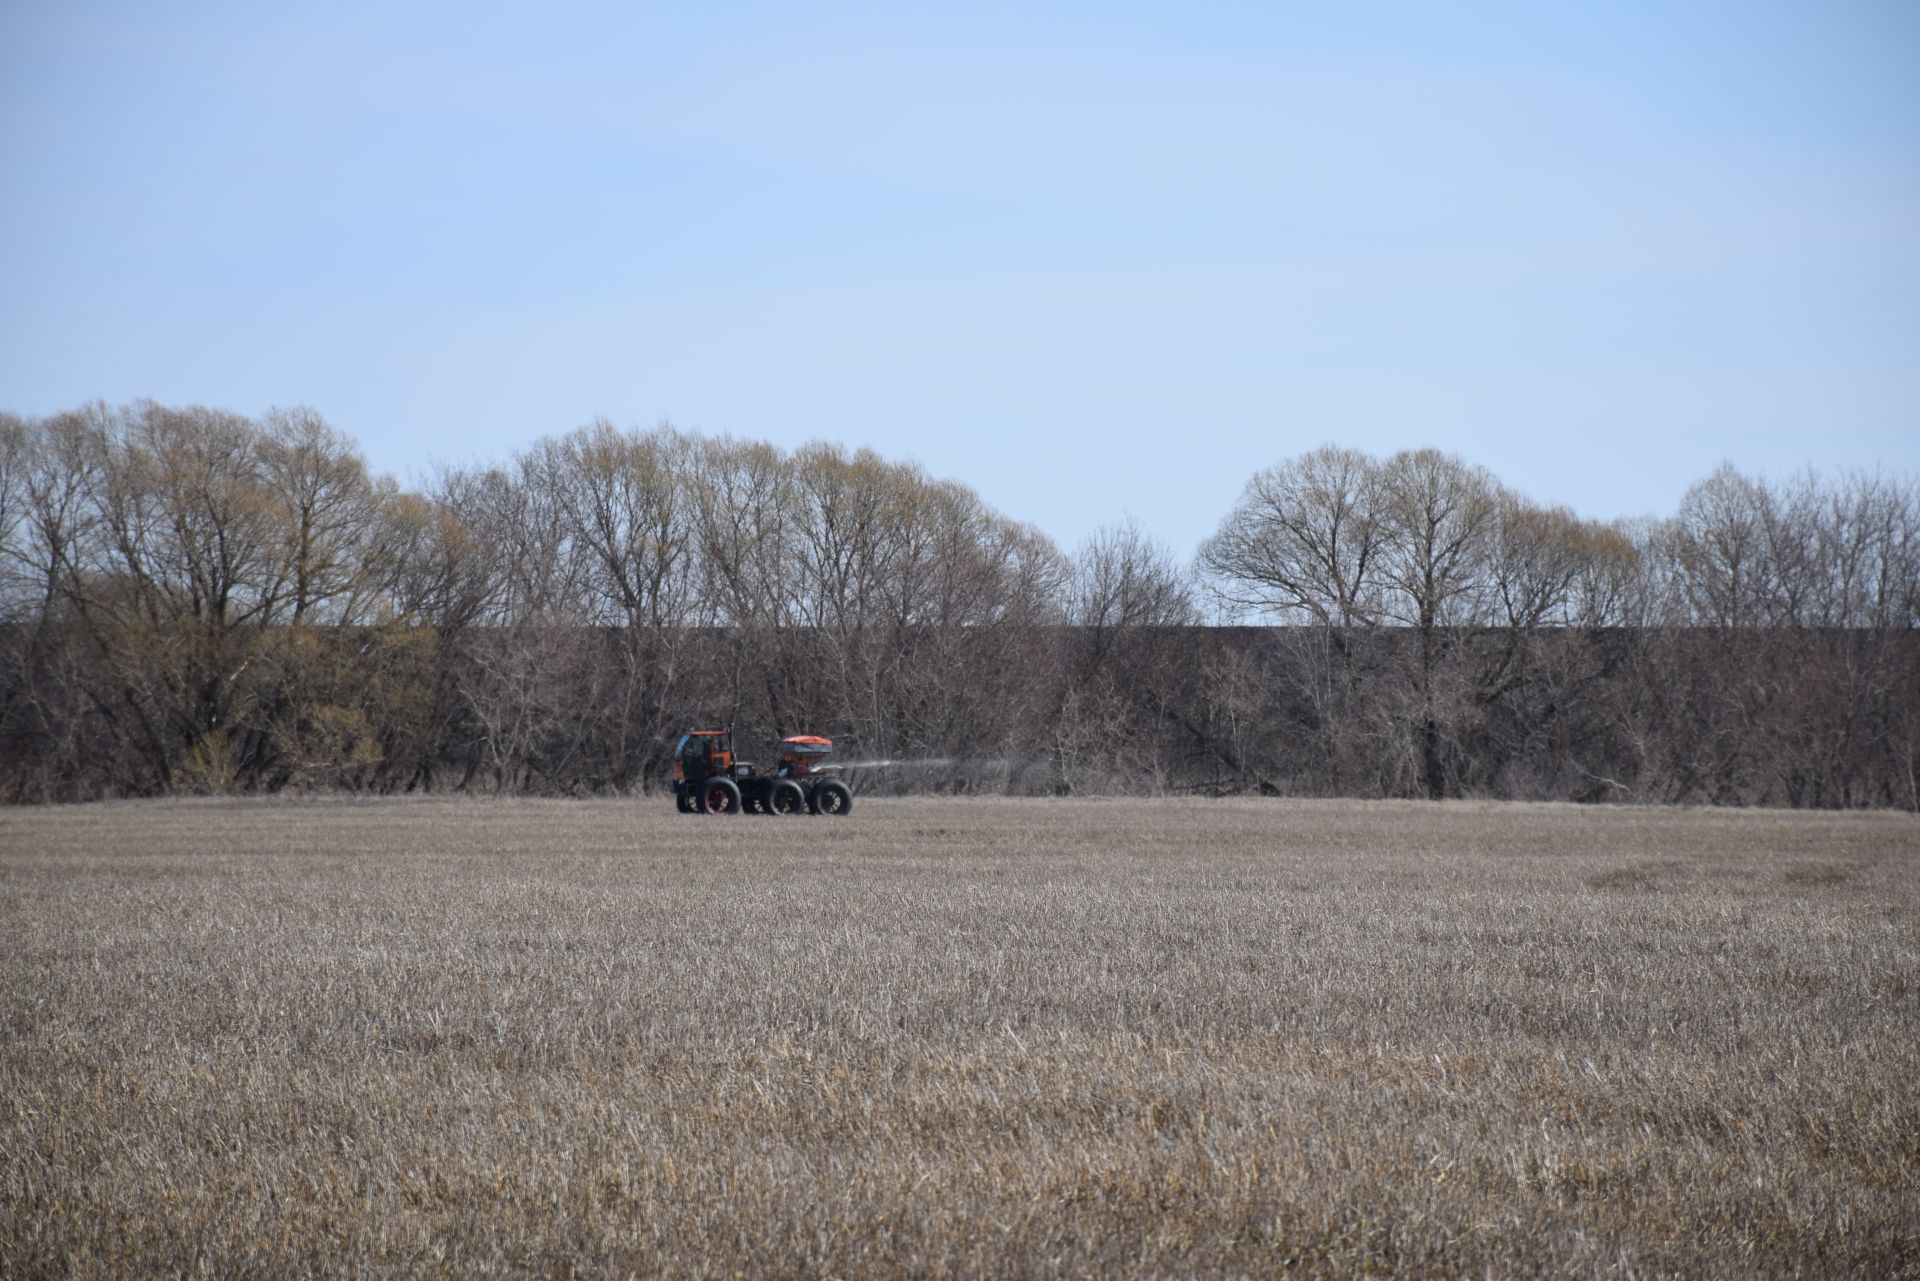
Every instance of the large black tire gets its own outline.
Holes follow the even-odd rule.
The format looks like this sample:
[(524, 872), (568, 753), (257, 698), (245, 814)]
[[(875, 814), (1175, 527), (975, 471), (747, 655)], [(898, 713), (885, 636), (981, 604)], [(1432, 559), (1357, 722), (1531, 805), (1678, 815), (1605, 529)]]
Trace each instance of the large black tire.
[(699, 793), (699, 805), (702, 812), (710, 814), (738, 814), (742, 811), (741, 792), (733, 780), (723, 777), (715, 777), (702, 784)]
[(790, 779), (780, 779), (773, 784), (768, 800), (768, 812), (778, 815), (797, 814), (805, 812), (807, 808), (807, 800), (799, 785)]
[(832, 779), (817, 784), (810, 799), (810, 807), (814, 813), (842, 817), (850, 813), (853, 803), (853, 796), (849, 788), (842, 782)]
[(693, 799), (685, 790), (675, 793), (675, 800), (677, 812), (684, 814), (696, 813), (696, 807)]

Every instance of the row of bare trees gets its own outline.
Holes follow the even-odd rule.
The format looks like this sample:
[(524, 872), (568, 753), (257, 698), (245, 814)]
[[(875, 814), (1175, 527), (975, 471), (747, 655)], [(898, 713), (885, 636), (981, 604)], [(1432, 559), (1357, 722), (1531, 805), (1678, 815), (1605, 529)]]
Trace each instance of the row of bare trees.
[(808, 730), (832, 734), (857, 758), (946, 758), (948, 766), (869, 774), (867, 787), (1549, 797), (1818, 805), (1920, 805), (1920, 498), (1912, 481), (1869, 475), (1768, 484), (1725, 468), (1694, 487), (1670, 520), (1601, 525), (1515, 495), (1484, 470), (1431, 450), (1380, 459), (1327, 446), (1259, 473), (1189, 567), (1130, 524), (1101, 532), (1071, 558), (961, 487), (870, 454), (817, 444), (797, 449), (600, 424), (538, 442), (499, 466), (444, 470), (413, 491), (371, 473), (351, 440), (305, 409), (260, 418), (144, 403), (0, 422), (0, 787), (11, 800), (297, 787), (625, 793), (659, 786), (674, 733), (693, 722), (733, 721), (748, 741)]
[(1293, 739), (1288, 773), (1326, 791), (1445, 796), (1471, 793), (1830, 805), (1914, 803), (1920, 713), (1920, 496), (1913, 483), (1871, 474), (1766, 485), (1725, 466), (1688, 492), (1671, 520), (1603, 525), (1528, 501), (1482, 470), (1430, 449), (1379, 459), (1327, 446), (1258, 474), (1198, 559), (1208, 587), (1226, 607), (1294, 625), (1276, 639), (1293, 693), (1255, 720), (1311, 730)]

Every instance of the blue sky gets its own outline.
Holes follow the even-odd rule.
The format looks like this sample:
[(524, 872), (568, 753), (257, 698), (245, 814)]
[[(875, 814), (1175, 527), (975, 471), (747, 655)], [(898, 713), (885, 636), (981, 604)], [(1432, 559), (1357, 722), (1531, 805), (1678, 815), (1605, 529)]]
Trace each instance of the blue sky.
[(0, 407), (37, 415), (93, 399), (316, 407), (403, 479), (437, 461), (486, 461), (599, 416), (793, 443), (824, 437), (915, 459), (1071, 545), (1127, 513), (1183, 555), (1216, 526), (1253, 470), (1328, 440), (1377, 451), (1434, 444), (1486, 465), (1519, 489), (1597, 517), (1662, 512), (1721, 459), (1776, 474), (1807, 465), (1920, 470), (1920, 6), (1901, 0), (1544, 4), (396, 5), (0, 3)]

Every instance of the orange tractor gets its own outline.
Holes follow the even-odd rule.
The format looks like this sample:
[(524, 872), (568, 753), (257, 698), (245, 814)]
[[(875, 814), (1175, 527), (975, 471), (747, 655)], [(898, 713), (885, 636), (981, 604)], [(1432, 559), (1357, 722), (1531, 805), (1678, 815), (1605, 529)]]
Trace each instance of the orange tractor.
[(691, 730), (680, 737), (675, 748), (671, 787), (680, 813), (849, 814), (854, 798), (846, 783), (834, 775), (838, 767), (828, 763), (833, 744), (826, 738), (804, 735), (790, 737), (781, 741), (778, 767), (772, 775), (759, 774), (751, 763), (736, 761), (730, 728), (721, 730)]

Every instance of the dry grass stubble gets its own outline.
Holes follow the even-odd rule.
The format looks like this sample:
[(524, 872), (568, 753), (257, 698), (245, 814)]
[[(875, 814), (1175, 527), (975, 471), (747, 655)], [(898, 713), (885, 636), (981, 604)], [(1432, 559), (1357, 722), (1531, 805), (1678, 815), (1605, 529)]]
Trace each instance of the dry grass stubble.
[(10, 1275), (207, 1273), (938, 1274), (1912, 1274), (1920, 1270), (1920, 826), (1907, 816), (1350, 803), (869, 800), (849, 821), (684, 818), (657, 802), (182, 802), (0, 811), (0, 1271)]

